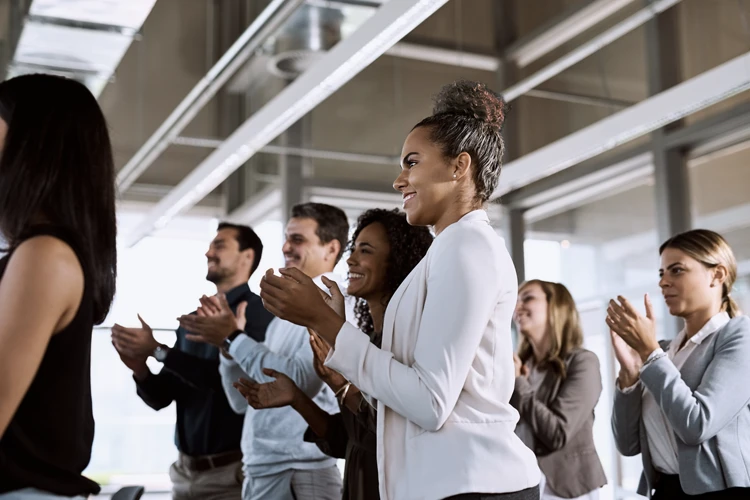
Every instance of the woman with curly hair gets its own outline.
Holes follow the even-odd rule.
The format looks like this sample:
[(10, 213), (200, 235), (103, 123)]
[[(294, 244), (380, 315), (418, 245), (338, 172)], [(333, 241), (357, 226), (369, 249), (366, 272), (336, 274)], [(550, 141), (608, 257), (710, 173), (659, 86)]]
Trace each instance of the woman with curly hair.
[[(266, 371), (275, 381), (263, 385), (242, 379), (236, 386), (254, 409), (262, 409), (290, 405), (304, 417), (310, 426), (304, 440), (316, 443), (323, 452), (334, 457), (346, 459), (343, 500), (379, 499), (376, 451), (376, 412), (363, 393), (338, 373), (323, 365), (330, 348), (313, 333), (310, 340), (316, 357), (315, 366), (317, 373), (338, 396), (341, 412), (330, 416), (299, 389), (288, 376), (271, 370)], [(385, 313), (390, 298), (413, 269), (424, 257), (432, 241), (432, 237), (427, 228), (410, 226), (405, 215), (396, 210), (371, 209), (360, 215), (350, 246), (348, 295), (356, 298), (355, 313), (360, 330), (366, 333), (374, 345), (380, 347)]]

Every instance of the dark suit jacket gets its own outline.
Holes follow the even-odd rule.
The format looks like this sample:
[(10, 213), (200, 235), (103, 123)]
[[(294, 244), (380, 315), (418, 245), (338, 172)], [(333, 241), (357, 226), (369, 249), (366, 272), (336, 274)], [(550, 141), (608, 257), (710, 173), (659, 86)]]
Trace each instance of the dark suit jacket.
[(551, 370), (547, 371), (539, 389), (535, 392), (526, 377), (517, 377), (511, 403), (519, 412), (521, 420), (531, 427), (534, 437), (534, 451), (538, 458), (540, 468), (547, 478), (547, 484), (556, 495), (565, 498), (575, 498), (606, 485), (606, 477), (595, 447), (593, 437), (594, 408), (600, 396), (602, 385), (598, 359), (595, 354), (584, 349), (575, 349), (565, 360), (567, 376), (564, 380)]

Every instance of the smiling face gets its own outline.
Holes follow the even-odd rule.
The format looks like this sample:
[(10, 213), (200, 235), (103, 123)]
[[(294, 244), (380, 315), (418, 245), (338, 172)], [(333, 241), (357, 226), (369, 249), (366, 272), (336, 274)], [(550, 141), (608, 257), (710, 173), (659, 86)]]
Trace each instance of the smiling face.
[(285, 242), (282, 248), (286, 268), (297, 268), (308, 276), (315, 277), (332, 270), (335, 265), (340, 246), (336, 239), (328, 243), (322, 243), (317, 233), (318, 229), (318, 224), (316, 220), (306, 217), (293, 217), (288, 221), (285, 231)]
[(541, 339), (546, 333), (548, 325), (548, 301), (545, 292), (538, 283), (532, 282), (521, 288), (519, 292), (517, 304), (514, 317), (519, 333), (526, 337), (536, 340)]
[(665, 248), (661, 256), (660, 280), (659, 284), (667, 306), (671, 315), (685, 317), (697, 312), (714, 308), (721, 302), (722, 286), (722, 271), (716, 268), (710, 268), (680, 250), (673, 248)]
[(254, 258), (254, 252), (251, 248), (241, 252), (236, 229), (227, 228), (219, 230), (205, 255), (207, 259), (207, 280), (219, 286), (225, 283), (233, 282), (239, 279), (248, 279)]
[(347, 261), (349, 268), (349, 283), (347, 291), (349, 295), (369, 301), (380, 300), (387, 292), (386, 274), (387, 270), (387, 263), (390, 252), (390, 246), (385, 227), (378, 221), (363, 228), (358, 235), (350, 256)]
[(456, 169), (449, 160), (445, 158), (439, 146), (431, 141), (429, 127), (418, 127), (409, 134), (403, 146), (402, 153), (401, 173), (394, 183), (394, 188), (403, 194), (403, 208), (406, 213), (409, 224), (419, 226), (435, 226), (443, 215), (448, 211), (450, 206), (456, 199), (453, 174)]

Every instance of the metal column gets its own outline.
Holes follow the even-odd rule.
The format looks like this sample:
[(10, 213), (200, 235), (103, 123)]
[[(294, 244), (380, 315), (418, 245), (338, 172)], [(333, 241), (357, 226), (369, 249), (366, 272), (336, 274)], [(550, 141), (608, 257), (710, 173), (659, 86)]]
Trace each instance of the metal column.
[[(665, 142), (666, 133), (683, 126), (682, 119), (652, 133), (651, 149), (653, 154), (655, 183), (654, 190), (658, 234), (660, 242), (675, 234), (692, 228), (688, 169), (684, 148), (668, 147)], [(682, 69), (680, 63), (678, 6), (660, 14), (646, 24), (646, 57), (648, 73), (649, 93), (653, 95), (668, 89), (682, 81)], [(674, 338), (681, 327), (678, 318), (665, 318), (664, 338)]]
[[(518, 80), (518, 67), (515, 61), (505, 55), (507, 49), (517, 38), (515, 27), (515, 6), (513, 2), (493, 2), (493, 13), (495, 28), (495, 49), (499, 57), (499, 63), (496, 82), (498, 89), (507, 88)], [(504, 232), (507, 245), (514, 263), (519, 283), (525, 281), (525, 259), (524, 255), (525, 225), (523, 210), (505, 207), (502, 212)], [(522, 102), (518, 100), (513, 103), (514, 109), (507, 113), (503, 131), (505, 150), (503, 161), (505, 163), (521, 156), (521, 152), (519, 112)], [(502, 184), (503, 179), (501, 174), (500, 180)], [(502, 203), (502, 199), (497, 200)]]
[(525, 273), (525, 254), (524, 250), (525, 234), (524, 210), (514, 208), (506, 211), (505, 213), (508, 219), (508, 228), (507, 235), (509, 243), (509, 249), (516, 271), (519, 284), (526, 280)]
[[(228, 50), (250, 23), (253, 16), (245, 1), (237, 2), (233, 0), (224, 0), (213, 3), (214, 15), (214, 43), (208, 47), (215, 48), (211, 58), (210, 68), (218, 58)], [(250, 111), (247, 93), (232, 93), (224, 89), (217, 94), (217, 123), (218, 137), (227, 137), (243, 123)], [(232, 173), (223, 184), (226, 213), (231, 213), (244, 203), (251, 193), (247, 188), (247, 171), (251, 160)]]
[[(293, 205), (303, 202), (303, 180), (307, 171), (312, 166), (309, 158), (287, 154), (279, 156), (279, 165), (281, 180), (282, 202), (282, 221), (285, 225), (290, 216)], [(309, 114), (290, 127), (281, 137), (282, 146), (301, 147), (309, 147), (310, 127)]]

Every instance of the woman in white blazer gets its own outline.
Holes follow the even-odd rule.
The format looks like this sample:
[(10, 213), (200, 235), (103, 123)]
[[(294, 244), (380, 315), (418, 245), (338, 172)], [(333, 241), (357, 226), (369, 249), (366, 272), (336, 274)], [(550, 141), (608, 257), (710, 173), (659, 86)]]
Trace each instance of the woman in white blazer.
[(517, 298), (517, 278), (507, 250), (482, 208), (497, 186), (504, 146), (500, 133), (505, 111), (502, 99), (483, 84), (462, 81), (445, 87), (436, 98), (435, 113), (415, 126), (404, 143), (400, 174), (393, 187), (403, 194), (405, 212), (411, 225), (432, 226), (437, 236), (428, 253), (394, 294), (386, 310), (381, 349), (371, 344), (368, 337), (325, 305), (310, 279), (295, 270), (281, 270), (282, 278), (268, 271), (260, 287), (267, 310), (287, 320), (312, 328), (333, 347), (327, 363), (377, 402), (378, 466), (381, 498), (389, 500), (434, 500), (446, 498), (522, 500), (538, 499), (540, 475), (535, 456), (514, 433), (519, 416), (510, 403), (515, 377), (510, 327)]
[(642, 316), (621, 296), (619, 303), (611, 300), (607, 318), (617, 358), (621, 366), (612, 417), (612, 424), (618, 450), (626, 456), (642, 455), (646, 488), (639, 492), (657, 500), (699, 499), (706, 500), (750, 498), (750, 322), (749, 318), (741, 315), (730, 294), (737, 270), (735, 258), (727, 242), (717, 233), (706, 230), (693, 230), (670, 238), (661, 247), (660, 287), (670, 314), (684, 319), (685, 326), (675, 339), (660, 346), (656, 339), (655, 323), (651, 303), (646, 296), (646, 317)]

